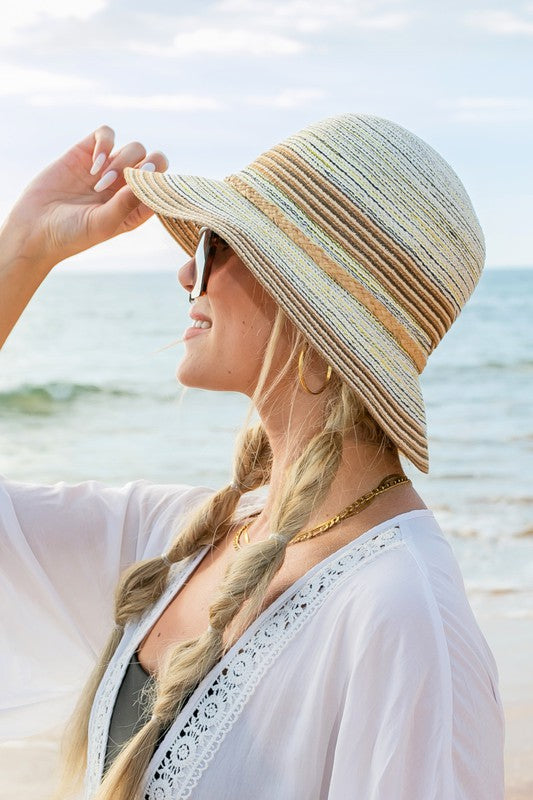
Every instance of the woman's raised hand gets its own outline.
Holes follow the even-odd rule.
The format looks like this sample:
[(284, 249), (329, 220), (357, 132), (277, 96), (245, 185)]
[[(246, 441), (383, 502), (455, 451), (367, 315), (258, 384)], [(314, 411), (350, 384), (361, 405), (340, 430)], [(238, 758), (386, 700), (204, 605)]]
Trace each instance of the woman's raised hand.
[(66, 258), (126, 231), (132, 230), (148, 219), (154, 213), (141, 203), (124, 183), (123, 172), (124, 167), (141, 167), (150, 163), (156, 171), (163, 171), (169, 166), (166, 158), (161, 152), (153, 152), (147, 156), (145, 148), (138, 142), (132, 142), (113, 152), (115, 137), (113, 129), (104, 125), (75, 145), (56, 161), (42, 171), (27, 187), (11, 211), (8, 220), (8, 227), (20, 243), (20, 256), (37, 267), (47, 270)]

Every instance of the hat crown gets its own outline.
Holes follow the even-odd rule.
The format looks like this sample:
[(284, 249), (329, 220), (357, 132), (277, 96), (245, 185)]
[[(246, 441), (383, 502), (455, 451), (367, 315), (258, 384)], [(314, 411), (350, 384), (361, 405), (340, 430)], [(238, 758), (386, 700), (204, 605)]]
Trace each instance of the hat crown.
[(234, 177), (246, 184), (279, 210), (309, 242), (310, 246), (319, 248), (377, 297), (424, 352), (426, 358), (449, 328), (470, 296), (478, 281), (484, 264), (485, 250), (483, 233), (467, 192), (453, 169), (432, 147), (397, 123), (372, 115), (344, 114), (320, 121), (305, 128), (264, 153)]

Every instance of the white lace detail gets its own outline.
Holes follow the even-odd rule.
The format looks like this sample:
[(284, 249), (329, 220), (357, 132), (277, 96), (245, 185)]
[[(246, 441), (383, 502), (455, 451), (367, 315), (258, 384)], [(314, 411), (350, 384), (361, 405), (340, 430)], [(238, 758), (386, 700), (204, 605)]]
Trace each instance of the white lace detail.
[(101, 780), (103, 770), (110, 720), (118, 692), (128, 664), (135, 648), (143, 639), (194, 567), (203, 554), (203, 551), (193, 557), (171, 567), (167, 587), (155, 605), (148, 609), (137, 622), (126, 624), (124, 636), (108, 666), (95, 697), (88, 727), (88, 748), (87, 769), (85, 779), (85, 797), (90, 798), (95, 792)]
[[(401, 543), (400, 527), (394, 526), (363, 542), (356, 541), (337, 558), (332, 557), (280, 605), (271, 607), (250, 628), (240, 641), (210, 673), (208, 684), (198, 698), (194, 708), (187, 718), (180, 714), (162, 742), (148, 768), (144, 800), (185, 800), (191, 796), (203, 773), (265, 672), (309, 618), (313, 616), (332, 591), (371, 558)], [(158, 752), (166, 753), (161, 761)]]
[[(371, 558), (401, 543), (401, 530), (395, 525), (364, 541), (357, 540), (345, 547), (337, 557), (333, 556), (297, 583), (299, 587), (290, 596), (282, 595), (248, 630), (239, 641), (203, 681), (201, 693), (195, 692), (165, 736), (148, 767), (145, 784), (144, 800), (184, 800), (190, 797), (202, 774), (264, 674), (286, 645), (317, 610), (333, 590)], [(89, 724), (88, 765), (85, 780), (85, 799), (89, 800), (95, 793), (102, 777), (110, 719), (118, 691), (128, 664), (135, 650), (204, 555), (203, 551), (170, 569), (168, 585), (158, 602), (136, 622), (127, 624), (122, 640), (113, 657), (97, 691)], [(194, 700), (194, 709), (189, 708)]]

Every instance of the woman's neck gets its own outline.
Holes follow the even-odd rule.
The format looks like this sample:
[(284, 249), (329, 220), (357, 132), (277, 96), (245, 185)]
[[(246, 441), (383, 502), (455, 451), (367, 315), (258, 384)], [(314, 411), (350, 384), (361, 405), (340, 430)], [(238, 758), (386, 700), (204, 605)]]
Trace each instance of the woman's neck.
[[(327, 495), (314, 507), (305, 527), (309, 529), (326, 522), (360, 497), (378, 486), (385, 476), (392, 474), (405, 474), (396, 451), (379, 451), (378, 445), (358, 443), (352, 439), (346, 438), (340, 463)], [(248, 531), (251, 540), (259, 540), (265, 538), (272, 530), (271, 520), (278, 499), (287, 481), (286, 470), (287, 464), (295, 459), (287, 454), (287, 438), (284, 449), (280, 447), (281, 439), (271, 441), (273, 453), (272, 473), (264, 507), (260, 515), (255, 518)], [(384, 519), (414, 508), (426, 508), (424, 504), (409, 482), (395, 487), (377, 496), (367, 508), (360, 513), (362, 526), (371, 527)]]

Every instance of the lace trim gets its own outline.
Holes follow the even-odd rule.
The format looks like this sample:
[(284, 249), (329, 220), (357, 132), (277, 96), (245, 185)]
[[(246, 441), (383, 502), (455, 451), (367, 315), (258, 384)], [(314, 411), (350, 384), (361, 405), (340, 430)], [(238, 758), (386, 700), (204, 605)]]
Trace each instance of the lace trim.
[(262, 677), (287, 644), (324, 602), (334, 589), (370, 559), (401, 543), (400, 527), (395, 526), (381, 532), (364, 542), (356, 542), (336, 559), (330, 560), (307, 579), (304, 584), (276, 608), (267, 609), (245, 635), (247, 641), (239, 646), (238, 642), (203, 682), (203, 691), (198, 697), (198, 690), (191, 700), (198, 698), (184, 725), (182, 712), (157, 750), (165, 753), (162, 760), (155, 754), (147, 770), (147, 783), (144, 796), (146, 800), (180, 800), (188, 798)]
[(87, 769), (85, 779), (85, 797), (90, 798), (95, 792), (102, 778), (109, 725), (116, 698), (128, 664), (135, 648), (145, 637), (158, 618), (204, 554), (204, 549), (191, 559), (171, 567), (169, 584), (155, 605), (148, 609), (136, 622), (130, 623), (126, 626), (124, 636), (108, 666), (95, 697), (88, 728), (88, 744)]
[[(216, 667), (206, 676), (163, 739), (147, 770), (144, 800), (175, 800), (188, 798), (262, 677), (287, 644), (316, 612), (333, 590), (371, 558), (401, 543), (401, 531), (397, 525), (380, 532), (366, 541), (355, 540), (299, 581), (298, 586), (288, 597), (286, 592), (261, 615)], [(88, 766), (85, 783), (85, 798), (91, 798), (101, 781), (110, 719), (120, 684), (132, 654), (204, 555), (202, 551), (187, 563), (174, 565), (168, 587), (156, 604), (143, 615), (138, 622), (129, 624), (102, 680), (96, 696), (89, 724)]]

